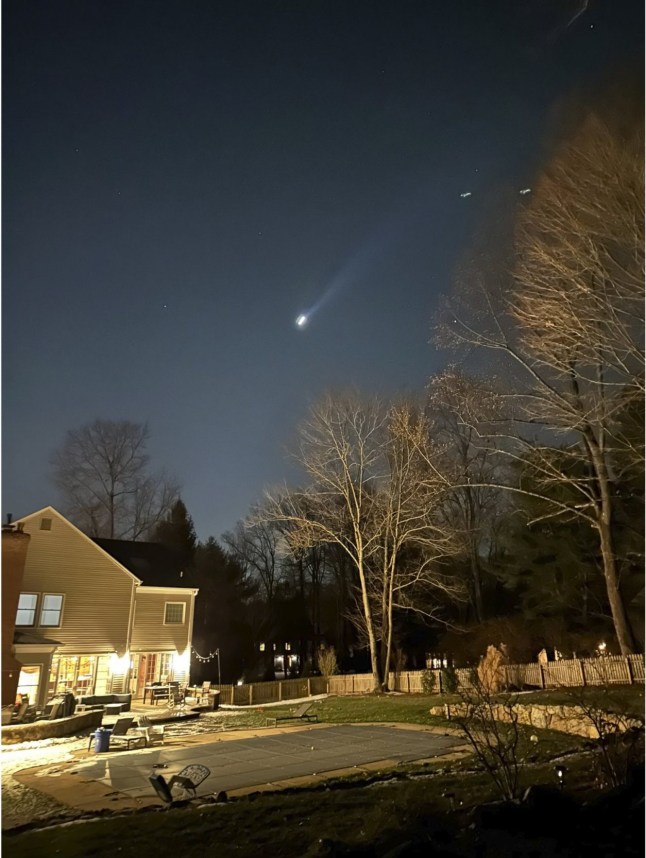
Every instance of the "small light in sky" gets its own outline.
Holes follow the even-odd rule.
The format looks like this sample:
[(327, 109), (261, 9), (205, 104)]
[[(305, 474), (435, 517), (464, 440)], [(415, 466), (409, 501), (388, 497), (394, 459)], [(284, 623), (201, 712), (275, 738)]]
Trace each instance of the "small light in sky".
[(472, 192), (464, 192), (460, 194), (461, 199), (462, 198), (466, 198), (471, 196), (472, 194)]
[(306, 314), (300, 314), (297, 318), (295, 322), (296, 326), (301, 329), (305, 327), (308, 322), (308, 318)]
[(525, 189), (521, 189), (519, 192), (521, 195), (525, 195), (531, 192), (531, 188), (523, 188)]

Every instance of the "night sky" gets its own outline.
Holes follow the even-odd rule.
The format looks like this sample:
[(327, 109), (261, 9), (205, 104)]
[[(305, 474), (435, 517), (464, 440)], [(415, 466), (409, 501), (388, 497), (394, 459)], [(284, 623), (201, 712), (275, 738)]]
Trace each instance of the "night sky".
[[(589, 86), (609, 70), (644, 53), (643, 2), (522, 0), (465, 2), (216, 0), (5, 0), (3, 14), (3, 510), (18, 517), (59, 500), (50, 479), (49, 458), (68, 430), (99, 418), (149, 423), (151, 464), (176, 476), (200, 539), (230, 529), (268, 485), (299, 478), (285, 453), (308, 406), (326, 390), (354, 386), (368, 393), (417, 392), (449, 359), (429, 344), (433, 311), (482, 216), (482, 201), (499, 190), (531, 186), (555, 103), (577, 86)], [(296, 317), (321, 302), (305, 328), (296, 327)]]

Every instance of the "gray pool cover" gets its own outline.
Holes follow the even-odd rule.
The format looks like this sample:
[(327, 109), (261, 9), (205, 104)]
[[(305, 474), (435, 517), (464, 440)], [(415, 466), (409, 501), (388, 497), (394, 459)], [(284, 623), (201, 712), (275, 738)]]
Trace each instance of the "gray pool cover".
[(460, 738), (387, 726), (341, 725), (301, 730), (237, 740), (215, 742), (175, 749), (154, 748), (135, 752), (101, 755), (90, 761), (74, 765), (74, 772), (86, 779), (97, 780), (134, 797), (155, 795), (148, 778), (153, 771), (163, 774), (167, 780), (190, 763), (204, 764), (212, 772), (197, 789), (197, 794), (202, 795), (282, 782), (288, 779), (313, 775), (385, 760), (409, 762), (444, 754), (462, 743)]

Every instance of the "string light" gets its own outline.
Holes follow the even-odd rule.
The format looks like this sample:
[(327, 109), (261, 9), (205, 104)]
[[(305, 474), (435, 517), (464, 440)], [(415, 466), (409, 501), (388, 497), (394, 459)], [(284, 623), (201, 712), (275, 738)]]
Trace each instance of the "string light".
[(205, 656), (200, 655), (195, 648), (191, 647), (191, 651), (198, 661), (204, 663), (209, 662), (220, 655), (218, 647), (212, 652)]

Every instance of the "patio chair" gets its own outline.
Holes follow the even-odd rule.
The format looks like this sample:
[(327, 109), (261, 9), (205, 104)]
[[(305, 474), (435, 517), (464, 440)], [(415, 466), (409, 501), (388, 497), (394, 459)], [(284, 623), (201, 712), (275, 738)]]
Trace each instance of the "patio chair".
[(14, 708), (11, 719), (11, 723), (22, 723), (24, 720), (26, 715), (29, 708), (29, 702), (27, 698), (24, 698), (18, 706)]
[(137, 726), (131, 728), (131, 732), (137, 732), (143, 736), (144, 736), (147, 747), (153, 744), (158, 739), (163, 745), (164, 741), (164, 725), (156, 725), (145, 715), (138, 718)]
[(298, 720), (310, 722), (311, 721), (318, 721), (318, 716), (314, 713), (309, 712), (313, 704), (310, 702), (305, 702), (296, 708), (291, 714), (281, 715), (273, 717), (269, 716), (266, 719), (266, 723), (269, 724), (273, 723), (274, 727), (280, 721)]
[[(141, 742), (142, 738), (146, 742), (144, 734), (138, 733), (127, 735), (134, 722), (134, 717), (119, 718), (111, 730), (109, 740), (110, 746), (114, 743), (118, 745), (121, 742), (125, 742), (128, 751), (132, 742)], [(89, 748), (94, 740), (94, 736), (92, 734), (88, 747)]]
[(173, 786), (177, 785), (186, 792), (192, 793), (193, 798), (196, 794), (196, 789), (210, 774), (210, 769), (200, 764), (190, 764), (183, 769), (177, 774), (172, 776), (168, 784), (169, 789), (172, 791)]
[(170, 704), (169, 708), (176, 710), (180, 710), (184, 709), (186, 704), (185, 697), (184, 693), (178, 688), (172, 688), (170, 692)]
[(209, 698), (209, 694), (212, 683), (211, 681), (203, 681), (200, 699), (200, 703), (208, 702)]

